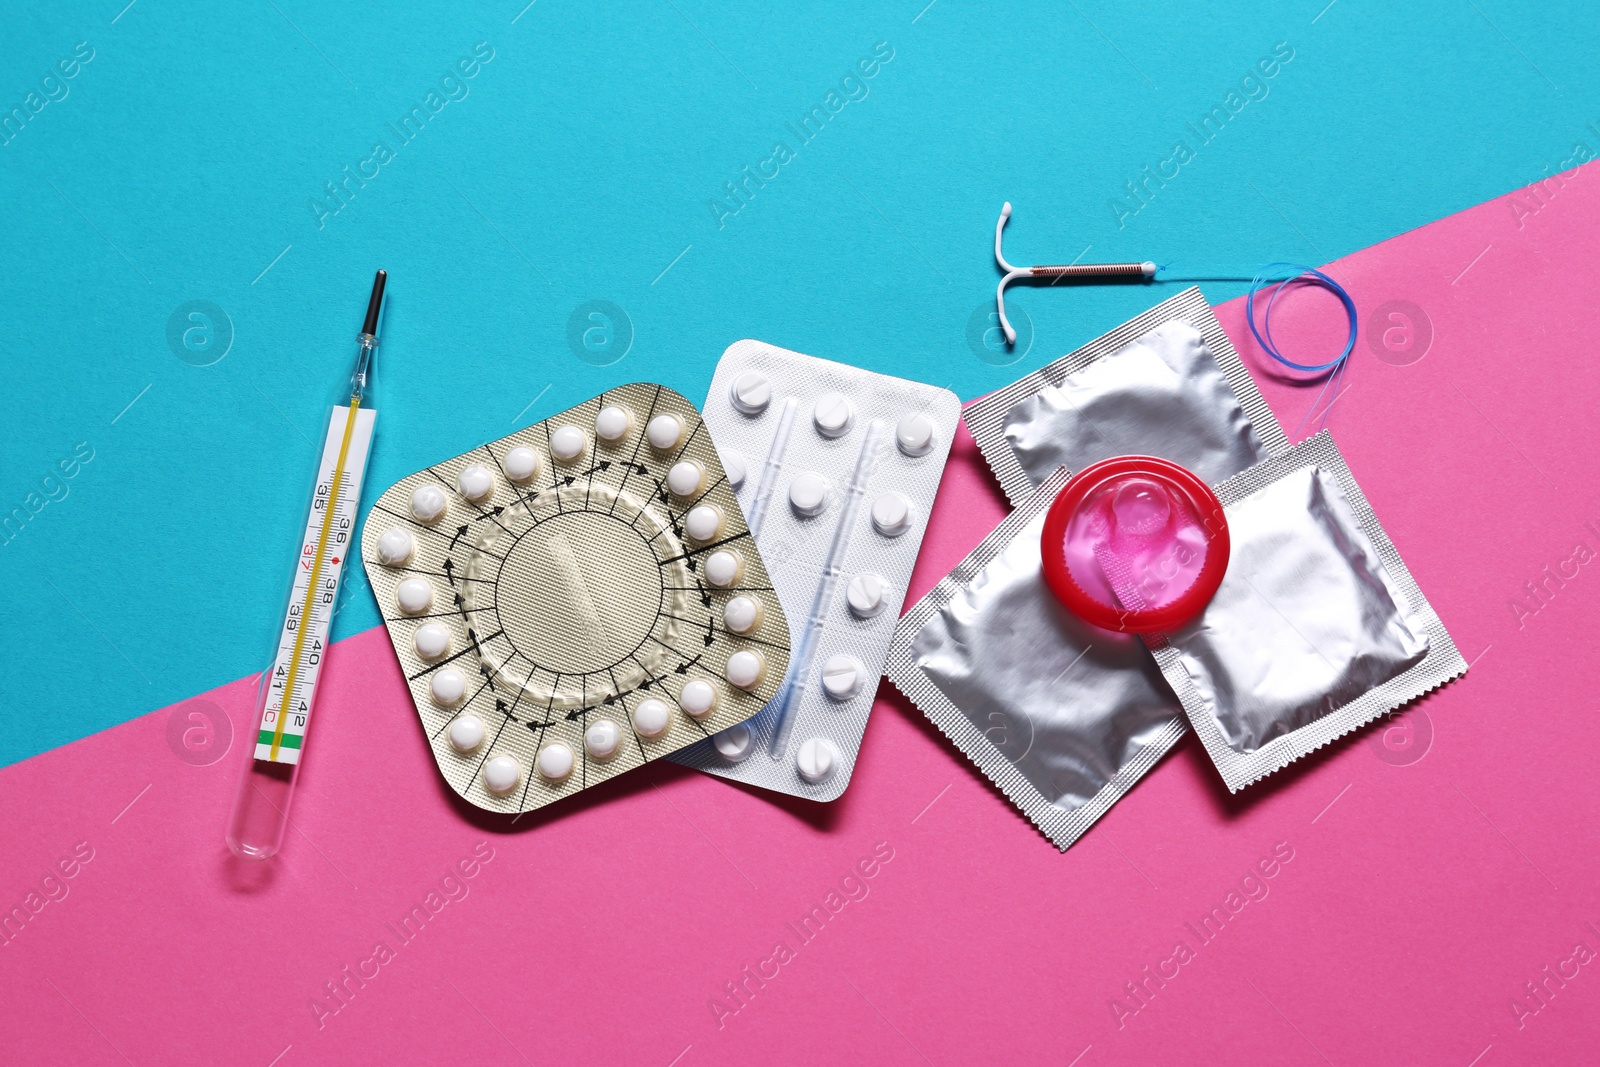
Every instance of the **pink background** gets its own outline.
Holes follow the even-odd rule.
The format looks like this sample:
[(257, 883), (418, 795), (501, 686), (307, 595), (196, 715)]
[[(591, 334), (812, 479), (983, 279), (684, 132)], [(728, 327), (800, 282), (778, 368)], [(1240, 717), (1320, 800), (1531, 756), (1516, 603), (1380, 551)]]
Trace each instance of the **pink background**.
[[(660, 762), (507, 827), (458, 804), (435, 772), (383, 633), (375, 628), (335, 647), (286, 852), (267, 867), (234, 864), (220, 840), (252, 694), (247, 680), (0, 771), (0, 908), (41, 908), (0, 946), (0, 1048), (7, 1063), (624, 1062), (656, 1065), (767, 1062), (1140, 1064), (1154, 1062), (1537, 1064), (1600, 1041), (1600, 855), (1593, 751), (1599, 736), (1594, 624), (1600, 569), (1600, 495), (1595, 488), (1600, 367), (1593, 251), (1600, 239), (1600, 168), (1548, 183), (1535, 215), (1496, 200), (1333, 264), (1363, 313), (1363, 334), (1329, 425), (1386, 527), (1470, 662), (1470, 674), (1392, 722), (1371, 728), (1232, 798), (1191, 738), (1069, 852), (1059, 854), (885, 683), (850, 791), (829, 807), (789, 801)], [(918, 597), (1003, 517), (1000, 494), (963, 436), (930, 524), (912, 594)], [(1282, 342), (1318, 352), (1345, 328), (1332, 298), (1306, 293), (1282, 308)], [(1316, 391), (1272, 379), (1234, 301), (1218, 313), (1291, 432)], [(1428, 350), (1395, 331), (1381, 360), (1368, 345), (1369, 319), (1389, 300), (1411, 301), (1432, 325)], [(188, 712), (231, 717), (235, 749), (208, 766), (179, 759)], [(1186, 928), (1228, 898), (1273, 850), (1292, 854), (1208, 943)], [(834, 890), (843, 906), (808, 943), (789, 926)], [(43, 881), (80, 841), (94, 854), (43, 903)], [(408, 943), (390, 927), (437, 889), (440, 908)], [(323, 988), (347, 967), (372, 975), (340, 1004)], [(493, 857), (447, 887), (440, 879), (477, 848)], [(873, 877), (841, 881), (878, 847)], [(1529, 600), (1525, 583), (1542, 581), (1547, 601)], [(1188, 962), (1167, 963), (1181, 939)]]

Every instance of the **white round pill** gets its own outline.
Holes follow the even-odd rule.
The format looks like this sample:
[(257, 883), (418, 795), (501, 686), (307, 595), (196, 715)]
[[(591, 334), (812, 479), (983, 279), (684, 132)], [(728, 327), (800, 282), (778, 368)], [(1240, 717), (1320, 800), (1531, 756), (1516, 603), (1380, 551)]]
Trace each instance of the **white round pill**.
[(378, 554), (382, 564), (396, 566), (406, 563), (411, 557), (414, 550), (414, 541), (408, 531), (393, 527), (382, 535), (378, 544)]
[(679, 693), (678, 702), (683, 711), (697, 720), (702, 719), (711, 713), (717, 702), (717, 693), (715, 688), (710, 682), (703, 679), (695, 679), (686, 683)]
[(597, 437), (607, 443), (614, 444), (626, 437), (632, 421), (631, 414), (628, 409), (615, 405), (608, 405), (600, 410), (595, 419), (595, 432)]
[(443, 490), (437, 485), (427, 484), (417, 488), (412, 495), (410, 504), (412, 513), (417, 520), (426, 523), (434, 522), (444, 514), (446, 507), (446, 499)]
[(472, 464), (462, 469), (458, 476), (457, 483), (459, 492), (467, 499), (475, 503), (480, 503), (491, 496), (494, 486), (492, 474), (487, 467), (481, 464)]
[(729, 485), (736, 490), (741, 487), (746, 477), (747, 472), (746, 461), (740, 452), (730, 449), (725, 449), (718, 447), (718, 453), (726, 474)]
[(719, 588), (726, 588), (735, 584), (740, 576), (742, 569), (742, 560), (735, 553), (725, 550), (717, 550), (709, 555), (704, 562), (705, 579), (713, 586)]
[(814, 408), (813, 417), (817, 430), (826, 437), (835, 438), (843, 435), (848, 431), (854, 420), (854, 408), (847, 396), (838, 392), (827, 392), (818, 397)]
[(538, 772), (542, 777), (552, 782), (562, 781), (570, 775), (575, 765), (575, 756), (571, 748), (561, 741), (554, 741), (545, 745), (540, 751), (536, 759), (535, 765)]
[(704, 483), (704, 470), (698, 462), (684, 460), (674, 464), (667, 472), (666, 483), (670, 493), (680, 497), (687, 497), (697, 495)]
[(669, 450), (677, 446), (683, 437), (684, 427), (682, 420), (674, 414), (661, 414), (651, 419), (647, 426), (646, 435), (651, 446), (658, 450)]
[(836, 700), (843, 701), (851, 699), (861, 690), (866, 669), (858, 658), (845, 654), (837, 654), (828, 658), (821, 669), (821, 679), (823, 687), (828, 696)]
[(804, 517), (810, 517), (819, 514), (825, 507), (829, 490), (829, 482), (818, 473), (808, 471), (797, 476), (790, 482), (789, 497), (792, 506), (796, 513)]
[(874, 499), (871, 509), (872, 524), (881, 534), (891, 537), (897, 537), (906, 532), (912, 524), (910, 502), (899, 493), (886, 492), (880, 494)]
[(724, 622), (728, 629), (737, 634), (746, 635), (756, 630), (761, 624), (764, 614), (763, 606), (753, 598), (741, 595), (731, 598), (724, 607)]
[(730, 400), (737, 410), (747, 415), (760, 415), (770, 403), (772, 395), (770, 380), (761, 371), (751, 370), (738, 375), (734, 380), (730, 390)]
[(716, 506), (703, 504), (691, 509), (685, 518), (684, 524), (685, 532), (690, 539), (701, 542), (707, 542), (713, 540), (723, 527), (723, 517), (721, 512)]
[(900, 419), (896, 427), (896, 438), (899, 449), (908, 456), (916, 457), (924, 455), (931, 451), (935, 442), (935, 429), (932, 421), (926, 414), (916, 413)]
[(525, 483), (531, 480), (537, 475), (540, 465), (539, 454), (533, 449), (526, 446), (516, 446), (506, 454), (503, 464), (508, 478), (517, 483)]
[(550, 438), (550, 451), (557, 460), (571, 461), (583, 454), (587, 442), (583, 431), (575, 426), (567, 425), (554, 430)]
[(448, 738), (451, 745), (456, 751), (465, 754), (476, 750), (482, 743), (486, 735), (485, 723), (474, 715), (462, 715), (452, 722), (448, 731)]
[(418, 655), (425, 660), (439, 659), (449, 651), (451, 644), (451, 633), (446, 627), (436, 622), (429, 622), (418, 627), (414, 636), (414, 646)]
[(587, 753), (592, 757), (599, 759), (608, 759), (616, 753), (620, 743), (621, 733), (616, 723), (608, 719), (600, 719), (590, 724), (584, 733), (584, 746)]
[(749, 727), (741, 723), (713, 735), (712, 741), (719, 754), (729, 762), (740, 762), (750, 754), (753, 748), (753, 736)]
[(874, 617), (882, 612), (886, 605), (887, 581), (882, 576), (872, 573), (865, 573), (854, 576), (847, 585), (846, 596), (850, 611), (859, 618), (865, 619)]
[(730, 683), (742, 689), (749, 690), (759, 686), (765, 674), (765, 662), (759, 652), (748, 650), (740, 650), (729, 657), (725, 669), (725, 676)]
[(435, 672), (430, 679), (430, 695), (435, 702), (444, 706), (451, 706), (459, 702), (464, 695), (466, 680), (461, 672), (451, 667), (446, 667)]
[(520, 769), (512, 756), (500, 755), (492, 758), (485, 763), (483, 773), (485, 787), (490, 793), (505, 794), (515, 789), (520, 780)]
[(402, 581), (397, 588), (396, 598), (401, 611), (413, 615), (422, 613), (432, 606), (434, 593), (431, 582), (424, 578), (414, 577)]
[(796, 758), (797, 770), (802, 779), (810, 784), (820, 784), (832, 776), (841, 759), (838, 748), (825, 738), (810, 738), (801, 743)]
[(650, 698), (640, 702), (632, 711), (632, 721), (635, 732), (647, 739), (657, 738), (665, 731), (669, 723), (670, 713), (668, 706), (660, 699)]

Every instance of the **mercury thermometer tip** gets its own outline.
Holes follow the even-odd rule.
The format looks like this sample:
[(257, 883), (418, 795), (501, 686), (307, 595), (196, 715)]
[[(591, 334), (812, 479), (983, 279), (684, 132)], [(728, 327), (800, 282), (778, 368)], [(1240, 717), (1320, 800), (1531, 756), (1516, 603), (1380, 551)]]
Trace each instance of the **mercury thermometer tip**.
[(358, 338), (358, 352), (351, 378), (351, 395), (353, 400), (363, 401), (369, 390), (373, 354), (378, 342), (377, 331), (388, 272), (380, 269), (376, 273), (363, 326)]
[(376, 273), (362, 330), (363, 334), (371, 335), (376, 333), (378, 321), (386, 283), (387, 275), (385, 270), (380, 269)]

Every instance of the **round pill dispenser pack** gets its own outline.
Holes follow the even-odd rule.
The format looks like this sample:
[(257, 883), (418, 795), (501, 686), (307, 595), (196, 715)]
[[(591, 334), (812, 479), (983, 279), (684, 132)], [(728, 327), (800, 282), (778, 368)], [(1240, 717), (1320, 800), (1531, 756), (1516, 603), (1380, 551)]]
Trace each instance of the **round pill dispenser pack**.
[(1200, 478), (1177, 464), (1147, 456), (1122, 456), (1095, 463), (1070, 477), (1049, 509), (1041, 534), (1041, 554), (1045, 580), (1061, 603), (1086, 622), (1103, 629), (1132, 634), (1149, 634), (1174, 630), (1200, 613), (1219, 589), (1231, 553), (1227, 521), (1218, 498)]
[[(757, 713), (779, 690), (790, 660), (790, 627), (720, 458), (694, 404), (663, 386), (641, 383), (621, 386), (522, 430), (411, 475), (390, 487), (374, 503), (361, 532), (364, 565), (434, 758), (450, 787), (470, 803), (494, 812), (528, 812), (735, 726)], [(739, 561), (731, 581), (708, 581), (706, 559), (721, 551)], [(668, 474), (685, 463), (700, 475), (692, 496), (674, 492)], [(436, 505), (436, 489), (444, 502), (422, 519), (412, 506), (417, 495)], [(750, 627), (735, 633), (726, 623), (734, 600), (733, 619)], [(465, 693), (455, 700), (454, 676), (465, 677)], [(453, 672), (450, 686), (434, 685), (440, 672)], [(482, 723), (481, 741), (474, 730), (454, 727)]]

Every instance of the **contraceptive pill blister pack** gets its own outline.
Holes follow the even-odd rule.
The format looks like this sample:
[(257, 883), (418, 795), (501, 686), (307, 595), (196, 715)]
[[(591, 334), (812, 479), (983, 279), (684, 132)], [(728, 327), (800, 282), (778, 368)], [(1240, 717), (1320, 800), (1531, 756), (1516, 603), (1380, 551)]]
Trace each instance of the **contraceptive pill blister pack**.
[(849, 782), (893, 633), (960, 415), (959, 399), (950, 391), (796, 353), (744, 339), (727, 348), (714, 375), (703, 411), (792, 627), (793, 666), (778, 695), (751, 721), (672, 756), (675, 761), (728, 778), (819, 801), (836, 799)]
[(641, 383), (622, 386), (505, 437), (406, 477), (383, 493), (369, 512), (361, 539), (366, 571), (439, 769), (456, 793), (478, 807), (497, 812), (530, 811), (734, 726), (754, 715), (779, 691), (789, 665), (790, 626), (701, 415), (686, 398), (661, 386)]

